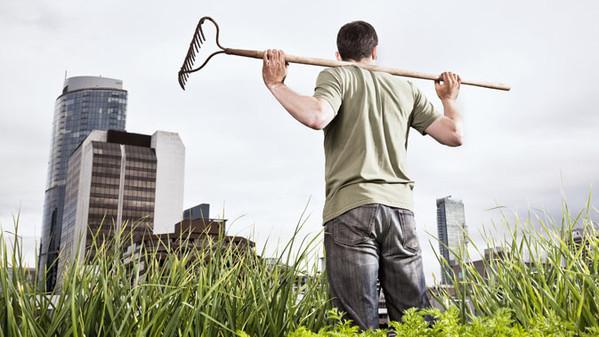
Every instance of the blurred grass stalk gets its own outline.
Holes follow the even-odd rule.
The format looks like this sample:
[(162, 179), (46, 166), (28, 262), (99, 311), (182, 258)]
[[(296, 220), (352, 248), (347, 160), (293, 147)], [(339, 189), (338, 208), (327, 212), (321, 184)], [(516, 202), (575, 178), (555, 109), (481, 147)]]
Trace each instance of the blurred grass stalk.
[[(573, 217), (570, 213), (567, 204), (563, 204), (561, 224), (556, 224), (546, 213), (542, 216), (528, 214), (524, 220), (516, 217), (512, 226), (505, 215), (502, 218), (503, 227), (508, 228), (508, 239), (499, 243), (493, 235), (483, 234), (487, 248), (497, 253), (489, 258), (482, 258), (483, 273), (473, 264), (468, 249), (451, 250), (458, 272), (453, 273), (453, 289), (456, 294), (451, 294), (447, 291), (441, 291), (436, 300), (447, 306), (456, 305), (461, 309), (463, 319), (479, 316), (490, 316), (506, 308), (511, 311), (514, 318), (525, 327), (534, 325), (539, 319), (554, 318), (559, 321), (572, 323), (580, 329), (599, 326), (599, 232), (592, 220), (592, 214), (598, 211), (591, 206), (590, 196), (585, 207)], [(480, 257), (484, 255), (469, 236), (468, 241)], [(442, 265), (450, 266), (446, 260), (436, 255)]]
[[(319, 236), (298, 237), (305, 220), (300, 220), (292, 237), (273, 262), (261, 258), (251, 246), (241, 248), (226, 244), (223, 237), (206, 239), (199, 249), (192, 243), (172, 249), (167, 241), (163, 246), (169, 252), (163, 264), (158, 262), (155, 250), (142, 250), (143, 254), (127, 264), (123, 263), (123, 250), (133, 240), (117, 230), (113, 238), (94, 246), (95, 254), (85, 256), (86, 263), (67, 262), (60, 291), (45, 292), (29, 279), (23, 267), (22, 255), (19, 240), (13, 240), (11, 252), (5, 240), (8, 236), (0, 231), (0, 336), (74, 336), (236, 336), (239, 330), (254, 336), (282, 336), (303, 326), (316, 330), (326, 325), (326, 312), (330, 309), (324, 275), (318, 271), (319, 260), (317, 256), (321, 249)], [(19, 233), (17, 221), (15, 233)]]

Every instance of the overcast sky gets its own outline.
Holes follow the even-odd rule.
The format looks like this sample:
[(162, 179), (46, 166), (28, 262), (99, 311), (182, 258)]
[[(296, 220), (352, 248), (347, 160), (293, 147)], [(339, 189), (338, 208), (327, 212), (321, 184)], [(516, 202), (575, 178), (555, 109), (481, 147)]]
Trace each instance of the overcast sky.
[[(99, 75), (121, 79), (129, 92), (127, 131), (150, 134), (157, 130), (178, 131), (186, 147), (185, 207), (208, 201), (213, 215), (224, 210), (227, 219), (237, 219), (228, 230), (233, 234), (247, 234), (252, 230), (260, 247), (268, 236), (274, 242), (287, 239), (309, 199), (307, 233), (320, 230), (324, 193), (323, 133), (311, 130), (294, 121), (264, 88), (260, 61), (220, 55), (203, 70), (193, 75), (185, 92), (178, 87), (176, 76), (199, 17), (209, 15), (221, 24), (221, 44), (228, 47), (252, 49), (278, 48), (295, 55), (334, 58), (336, 33), (342, 24), (359, 19), (372, 23), (379, 34), (379, 64), (436, 73), (451, 69), (467, 79), (507, 82), (514, 87), (510, 93), (463, 86), (459, 98), (464, 113), (465, 145), (454, 150), (412, 131), (409, 148), (409, 172), (416, 181), (416, 212), (429, 284), (439, 268), (427, 242), (436, 231), (436, 199), (450, 194), (465, 201), (467, 224), (472, 235), (489, 226), (498, 213), (489, 209), (498, 205), (509, 207), (508, 213), (540, 208), (557, 215), (563, 197), (577, 210), (592, 190), (598, 196), (599, 148), (597, 144), (599, 93), (599, 38), (599, 7), (596, 1), (498, 1), (493, 3), (478, 1), (349, 1), (339, 2), (307, 1), (143, 1), (0, 1), (0, 93), (0, 226), (12, 230), (12, 216), (19, 212), (28, 261), (33, 261), (35, 240), (39, 241), (54, 102), (61, 91), (65, 70), (69, 76)], [(292, 64), (286, 83), (300, 93), (311, 94), (319, 68)], [(440, 108), (431, 81), (415, 81)]]

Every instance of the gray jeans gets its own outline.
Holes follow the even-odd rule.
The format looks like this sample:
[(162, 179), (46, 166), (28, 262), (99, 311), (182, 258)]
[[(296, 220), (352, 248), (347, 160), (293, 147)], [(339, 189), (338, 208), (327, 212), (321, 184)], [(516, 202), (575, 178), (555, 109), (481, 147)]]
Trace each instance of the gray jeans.
[(325, 236), (324, 241), (326, 256), (326, 266), (333, 305), (347, 314), (349, 318), (363, 330), (378, 327), (378, 299), (377, 280), (379, 280), (383, 290), (390, 320), (400, 321), (404, 311), (410, 307), (424, 308), (430, 306), (426, 291), (425, 280), (422, 265), (421, 251), (416, 234), (414, 214), (409, 210), (377, 204), (368, 204), (353, 209), (325, 223)]

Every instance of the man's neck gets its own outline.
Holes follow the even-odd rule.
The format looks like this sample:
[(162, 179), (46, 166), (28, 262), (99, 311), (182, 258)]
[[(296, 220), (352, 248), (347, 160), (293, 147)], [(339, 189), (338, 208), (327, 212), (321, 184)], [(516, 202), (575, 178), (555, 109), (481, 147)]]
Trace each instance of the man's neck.
[(374, 59), (370, 57), (366, 57), (368, 58), (364, 58), (358, 61), (353, 60), (349, 60), (349, 62), (354, 63), (358, 65), (375, 65), (376, 63)]

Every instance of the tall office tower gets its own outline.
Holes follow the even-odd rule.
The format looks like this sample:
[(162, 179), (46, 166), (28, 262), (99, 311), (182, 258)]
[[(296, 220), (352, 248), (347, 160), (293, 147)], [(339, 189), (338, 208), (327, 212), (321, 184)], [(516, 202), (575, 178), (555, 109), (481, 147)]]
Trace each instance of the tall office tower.
[(58, 285), (65, 265), (78, 256), (82, 259), (93, 246), (92, 238), (96, 234), (97, 244), (101, 244), (106, 237), (112, 236), (114, 231), (126, 226), (122, 231), (127, 235), (132, 231), (135, 238), (140, 237), (145, 233), (172, 233), (176, 223), (182, 222), (185, 148), (178, 134), (174, 133), (159, 131), (150, 136), (113, 130), (104, 131), (94, 130), (73, 153), (69, 161), (61, 242), (61, 258), (58, 265)]
[[(58, 253), (60, 244), (67, 164), (70, 155), (73, 151), (93, 129), (105, 130), (110, 129), (124, 130), (126, 121), (127, 90), (123, 90), (122, 80), (98, 77), (82, 76), (65, 79), (62, 92), (56, 101), (53, 121), (52, 140), (48, 169), (48, 176), (45, 194), (41, 242), (39, 254), (39, 263), (38, 267), (40, 271), (47, 270), (44, 287), (48, 290), (53, 289), (56, 277)], [(45, 273), (39, 273), (42, 278)]]
[(467, 228), (465, 222), (465, 218), (464, 205), (462, 201), (454, 199), (450, 196), (436, 200), (437, 208), (437, 216), (438, 234), (440, 254), (445, 260), (449, 262), (449, 266), (441, 266), (442, 280), (442, 284), (449, 284), (453, 278), (452, 266), (455, 265), (455, 258), (454, 254), (462, 252), (466, 249), (466, 240)]

